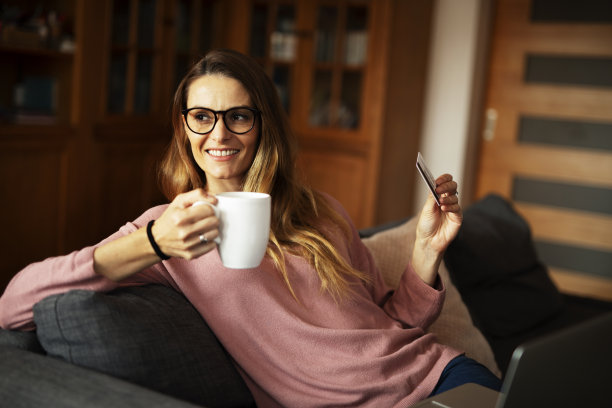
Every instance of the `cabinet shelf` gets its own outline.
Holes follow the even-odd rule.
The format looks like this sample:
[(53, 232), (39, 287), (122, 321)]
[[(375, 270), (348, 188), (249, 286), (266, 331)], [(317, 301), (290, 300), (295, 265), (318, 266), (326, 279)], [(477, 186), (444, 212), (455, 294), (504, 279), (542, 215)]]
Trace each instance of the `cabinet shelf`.
[(20, 55), (27, 56), (44, 57), (71, 60), (74, 56), (74, 50), (67, 51), (63, 51), (52, 48), (44, 47), (27, 47), (16, 44), (6, 43), (0, 43), (0, 53), (10, 55), (18, 56)]
[(29, 124), (3, 124), (0, 128), (0, 140), (22, 141), (27, 140), (46, 140), (44, 141), (64, 139), (74, 134), (75, 128), (71, 126), (62, 124), (49, 125)]
[(362, 71), (366, 68), (364, 64), (353, 64), (338, 62), (316, 62), (313, 67), (318, 70), (331, 70), (340, 69), (346, 71)]

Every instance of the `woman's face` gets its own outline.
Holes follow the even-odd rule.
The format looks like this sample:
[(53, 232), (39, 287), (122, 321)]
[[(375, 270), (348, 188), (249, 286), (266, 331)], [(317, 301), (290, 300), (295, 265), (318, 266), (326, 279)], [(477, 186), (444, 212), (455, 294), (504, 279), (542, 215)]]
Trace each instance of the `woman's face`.
[[(227, 129), (223, 120), (222, 114), (219, 114), (213, 130), (206, 134), (199, 134), (192, 132), (184, 121), (185, 131), (189, 139), (193, 155), (198, 165), (206, 174), (208, 191), (212, 193), (240, 190), (244, 176), (252, 164), (258, 146), (259, 130), (259, 122), (256, 117), (254, 128), (243, 134), (236, 134)], [(240, 82), (235, 79), (219, 75), (205, 75), (193, 81), (189, 87), (186, 108), (190, 109), (195, 107), (206, 108), (216, 111), (223, 111), (236, 107), (253, 107), (249, 95)]]

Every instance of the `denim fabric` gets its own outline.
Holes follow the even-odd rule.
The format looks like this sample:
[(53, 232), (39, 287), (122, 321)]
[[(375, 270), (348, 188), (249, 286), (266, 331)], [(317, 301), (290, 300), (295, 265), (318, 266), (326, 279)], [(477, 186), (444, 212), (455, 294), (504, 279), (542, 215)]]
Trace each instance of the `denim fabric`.
[(436, 395), (467, 383), (475, 383), (497, 391), (501, 391), (502, 381), (484, 366), (476, 361), (465, 356), (461, 355), (450, 361), (443, 371), (437, 384), (430, 396)]

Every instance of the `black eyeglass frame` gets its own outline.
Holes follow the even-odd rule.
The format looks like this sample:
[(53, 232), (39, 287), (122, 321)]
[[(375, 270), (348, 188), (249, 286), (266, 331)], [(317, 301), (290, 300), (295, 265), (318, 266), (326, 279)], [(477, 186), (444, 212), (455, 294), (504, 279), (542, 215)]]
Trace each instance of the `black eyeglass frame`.
[[(182, 110), (181, 112), (184, 118), (188, 128), (194, 133), (204, 135), (212, 132), (217, 124), (219, 115), (220, 114), (224, 123), (225, 127), (232, 133), (240, 135), (245, 134), (252, 130), (254, 127), (258, 117), (260, 116), (260, 110), (246, 106), (239, 106), (224, 110), (216, 111), (210, 108), (198, 107), (194, 107)], [(252, 112), (254, 115), (253, 123), (249, 129), (243, 132), (236, 132), (230, 129), (226, 122), (225, 116), (227, 112), (229, 112), (236, 109), (245, 109)], [(207, 132), (197, 132), (192, 129), (189, 125), (189, 121), (187, 116), (191, 110), (206, 110), (212, 112), (214, 115), (214, 122), (212, 128)]]

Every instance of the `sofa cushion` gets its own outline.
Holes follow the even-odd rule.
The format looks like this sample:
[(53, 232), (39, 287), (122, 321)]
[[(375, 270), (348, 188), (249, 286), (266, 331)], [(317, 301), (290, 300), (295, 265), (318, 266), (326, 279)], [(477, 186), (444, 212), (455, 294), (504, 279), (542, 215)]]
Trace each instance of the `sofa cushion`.
[[(439, 317), (427, 330), (435, 334), (439, 342), (465, 352), (469, 356), (489, 368), (493, 373), (500, 375), (492, 350), (483, 335), (474, 325), (469, 313), (450, 277), (443, 262), (439, 270), (439, 275), (446, 288), (446, 297), (444, 305)], [(387, 284), (392, 288), (396, 288), (405, 269), (411, 257), (415, 238), (417, 219), (413, 218), (399, 225), (387, 229), (363, 240), (364, 244), (368, 247)]]
[(40, 343), (49, 354), (80, 366), (90, 368), (196, 404), (213, 407), (254, 406), (252, 397), (229, 357), (200, 315), (183, 296), (170, 288), (157, 285), (123, 288), (107, 293), (98, 293), (82, 290), (75, 290), (46, 298), (34, 306), (34, 318)]
[(44, 354), (44, 350), (38, 340), (36, 333), (32, 331), (23, 332), (19, 331), (6, 330), (0, 328), (0, 346), (8, 346), (40, 354)]
[(517, 213), (509, 202), (497, 195), (492, 194), (471, 205), (464, 213), (464, 220), (458, 235), (446, 251), (444, 259), (452, 278), (463, 297), (475, 321), (487, 336), (502, 337), (519, 333), (537, 326), (561, 310), (563, 303), (562, 297), (548, 275), (546, 267), (539, 261), (532, 239), (528, 223)]
[(68, 408), (111, 408), (118, 407), (141, 408), (195, 408), (199, 406), (145, 388), (128, 382), (70, 364), (55, 358), (5, 346), (0, 346), (0, 406), (14, 408), (37, 408), (41, 407)]

